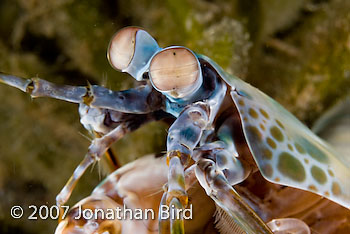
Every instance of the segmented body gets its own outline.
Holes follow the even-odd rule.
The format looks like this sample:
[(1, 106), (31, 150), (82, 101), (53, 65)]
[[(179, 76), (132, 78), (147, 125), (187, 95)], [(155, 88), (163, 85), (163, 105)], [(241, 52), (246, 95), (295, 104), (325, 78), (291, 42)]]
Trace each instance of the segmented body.
[[(276, 183), (290, 186), (310, 191), (326, 197), (348, 208), (350, 207), (350, 184), (347, 182), (350, 177), (350, 167), (338, 152), (333, 149), (280, 105), (272, 99), (255, 88), (235, 77), (229, 75), (216, 66), (216, 67), (225, 81), (232, 86), (230, 93), (239, 112), (244, 131), (247, 138), (247, 142), (263, 176), (270, 181)], [(206, 58), (214, 64), (209, 58)]]
[[(95, 85), (84, 87), (60, 86), (38, 79), (23, 80), (17, 77), (2, 74), (0, 81), (30, 93), (32, 97), (47, 96), (79, 104), (82, 123), (86, 129), (98, 133), (101, 137), (93, 140), (85, 157), (57, 198), (57, 203), (62, 204), (66, 202), (77, 182), (87, 168), (102, 156), (111, 145), (127, 133), (135, 130), (147, 122), (171, 117), (174, 121), (168, 131), (167, 145), (168, 181), (161, 203), (170, 206), (175, 210), (184, 209), (188, 204), (185, 171), (192, 169), (195, 177), (206, 192), (225, 213), (238, 223), (241, 229), (248, 233), (271, 233), (268, 227), (244, 201), (232, 187), (247, 179), (258, 168), (263, 176), (271, 182), (303, 189), (326, 197), (348, 208), (350, 201), (350, 186), (347, 182), (350, 177), (349, 165), (332, 149), (303, 125), (291, 114), (272, 99), (243, 81), (224, 72), (220, 67), (207, 57), (195, 54), (185, 47), (175, 46), (162, 49), (150, 35), (142, 29), (131, 27), (122, 30), (115, 35), (110, 44), (108, 54), (112, 66), (133, 76), (136, 80), (145, 82), (145, 84), (133, 89), (122, 91), (114, 91)], [(184, 233), (183, 219), (159, 219), (159, 233)]]

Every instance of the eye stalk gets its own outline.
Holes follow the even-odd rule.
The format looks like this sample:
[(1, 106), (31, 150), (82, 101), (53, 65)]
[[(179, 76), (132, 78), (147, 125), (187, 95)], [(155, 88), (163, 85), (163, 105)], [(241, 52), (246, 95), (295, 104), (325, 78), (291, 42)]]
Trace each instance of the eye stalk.
[(173, 98), (183, 98), (192, 94), (201, 86), (202, 82), (202, 76), (199, 62), (197, 58), (192, 51), (184, 47), (176, 46), (166, 48), (154, 56), (151, 61), (149, 71), (149, 76), (154, 88), (166, 95)]
[(148, 68), (150, 60), (154, 54), (161, 50), (154, 38), (141, 28), (137, 27), (126, 27), (117, 32), (112, 38), (109, 44), (107, 54), (108, 59), (111, 65), (114, 69), (129, 73), (132, 76), (139, 81), (143, 79), (142, 75)]

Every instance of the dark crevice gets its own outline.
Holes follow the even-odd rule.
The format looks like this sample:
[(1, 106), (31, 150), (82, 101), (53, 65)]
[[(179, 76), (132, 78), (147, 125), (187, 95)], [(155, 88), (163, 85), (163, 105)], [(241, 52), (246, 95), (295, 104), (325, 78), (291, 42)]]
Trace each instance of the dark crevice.
[[(275, 32), (276, 33), (272, 36), (275, 38), (281, 39), (285, 39), (286, 38), (292, 34), (297, 30), (306, 22), (316, 13), (319, 11), (315, 10), (311, 11), (310, 10), (305, 7), (306, 8), (301, 9), (298, 19), (292, 24), (289, 26)], [(327, 2), (329, 2), (329, 0), (314, 0), (309, 3), (313, 5), (316, 10), (318, 6)]]
[[(315, 0), (310, 3), (311, 4), (312, 4), (314, 9), (317, 9), (315, 10), (311, 10), (306, 7), (300, 10), (299, 15), (299, 17), (294, 22), (294, 23), (288, 26), (276, 31), (271, 37), (279, 40), (284, 41), (288, 38), (290, 38), (292, 34), (293, 35), (307, 22), (317, 13), (318, 13), (320, 8), (317, 7), (322, 4), (329, 1), (327, 0)], [(269, 55), (274, 56), (276, 55), (276, 49), (265, 45), (261, 48), (265, 55)], [(298, 42), (294, 42), (296, 46), (297, 46)]]
[(327, 3), (330, 1), (328, 0), (312, 0), (312, 3), (315, 4), (320, 4)]
[(253, 0), (249, 1), (238, 1), (237, 6), (238, 10), (237, 12), (241, 17), (249, 19), (247, 21), (247, 25), (246, 25), (249, 32), (250, 37), (254, 40), (259, 40), (259, 36), (261, 28), (260, 22), (255, 19), (260, 18), (262, 14), (261, 9), (261, 5), (260, 1), (256, 0)]
[(313, 12), (305, 10), (301, 10), (298, 18), (294, 23), (289, 26), (275, 32), (273, 36), (275, 38), (282, 39), (282, 40), (286, 38), (300, 28), (315, 12)]
[(94, 78), (82, 73), (79, 69), (65, 69), (65, 67), (72, 67), (68, 65), (71, 61), (63, 52), (56, 39), (47, 37), (40, 35), (36, 35), (28, 31), (27, 31), (24, 36), (21, 42), (21, 49), (25, 52), (36, 54), (44, 63), (51, 67), (53, 74), (61, 76), (65, 78), (66, 84), (77, 85), (85, 85), (88, 80), (91, 84), (95, 84), (98, 82)]
[(50, 38), (39, 35), (32, 34), (31, 32), (27, 31), (24, 36), (22, 40), (20, 45), (23, 51), (27, 52), (31, 52), (38, 55), (45, 63), (50, 64), (54, 64), (57, 60), (58, 58), (61, 54), (61, 50), (57, 42), (54, 38)]
[(120, 6), (123, 4), (119, 3), (116, 7), (117, 12), (115, 13), (116, 15), (115, 20), (117, 20), (119, 25), (124, 27), (125, 26), (130, 26), (135, 24), (133, 20), (133, 16), (130, 14), (128, 10), (126, 11)]
[(121, 22), (120, 25), (125, 26), (129, 26), (134, 25), (133, 21), (131, 16), (129, 16), (125, 15), (117, 20), (120, 22)]
[(101, 4), (100, 8), (102, 13), (103, 11), (105, 15), (111, 19), (115, 19), (118, 15), (119, 14), (119, 10), (118, 1), (114, 0), (103, 0), (105, 1), (101, 1)]
[(26, 230), (18, 225), (13, 225), (8, 222), (9, 221), (4, 220), (0, 220), (0, 233), (13, 234), (19, 234), (17, 233), (26, 234), (32, 234), (35, 232), (31, 232), (27, 230)]
[(29, 194), (35, 194), (36, 199), (37, 198), (41, 198), (41, 200), (44, 200), (47, 193), (47, 188), (39, 181), (34, 180), (30, 180), (25, 182), (25, 192)]

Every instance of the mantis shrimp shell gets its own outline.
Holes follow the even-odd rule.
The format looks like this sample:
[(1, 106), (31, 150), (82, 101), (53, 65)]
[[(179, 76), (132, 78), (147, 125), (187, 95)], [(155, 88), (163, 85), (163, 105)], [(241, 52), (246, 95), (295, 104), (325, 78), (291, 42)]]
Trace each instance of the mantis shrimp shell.
[(275, 101), (257, 89), (239, 79), (224, 72), (216, 63), (204, 56), (198, 55), (199, 58), (203, 58), (212, 64), (217, 70), (221, 76), (231, 87), (231, 96), (236, 105), (240, 115), (241, 121), (248, 145), (259, 168), (264, 178), (274, 183), (285, 185), (313, 192), (338, 203), (347, 208), (350, 208), (350, 184), (348, 180), (350, 177), (350, 167), (341, 155), (330, 147), (329, 145), (318, 137), (306, 127), (302, 123)]

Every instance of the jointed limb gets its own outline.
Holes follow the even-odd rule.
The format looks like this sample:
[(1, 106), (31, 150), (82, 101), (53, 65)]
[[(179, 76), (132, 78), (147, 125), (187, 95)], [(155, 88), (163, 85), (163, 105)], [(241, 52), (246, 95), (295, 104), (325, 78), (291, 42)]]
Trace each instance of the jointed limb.
[(197, 179), (208, 195), (214, 200), (216, 204), (232, 218), (239, 227), (247, 233), (272, 233), (262, 220), (255, 213), (243, 200), (231, 186), (242, 182), (250, 174), (251, 170), (250, 165), (236, 158), (238, 154), (232, 145), (234, 140), (224, 124), (218, 131), (218, 135), (221, 136), (224, 141), (218, 140), (218, 141), (206, 144), (195, 150), (193, 157), (197, 164), (195, 171)]
[[(56, 199), (58, 204), (61, 205), (67, 201), (77, 182), (89, 166), (98, 160), (108, 149), (112, 143), (118, 140), (128, 132), (133, 131), (145, 123), (153, 120), (157, 120), (168, 116), (162, 110), (163, 100), (161, 95), (157, 92), (149, 85), (144, 85), (137, 88), (124, 91), (112, 91), (96, 85), (84, 87), (79, 87), (63, 85), (57, 85), (38, 78), (25, 79), (10, 75), (0, 73), (0, 82), (17, 88), (29, 94), (34, 98), (39, 97), (49, 97), (79, 104), (86, 106), (86, 113), (83, 113), (82, 119), (85, 127), (89, 130), (97, 132), (103, 128), (98, 128), (98, 126), (104, 127), (106, 131), (101, 131), (104, 135), (100, 138), (96, 138), (90, 146), (88, 152)], [(101, 118), (95, 118), (96, 113), (88, 114), (89, 109), (95, 109)]]
[(107, 150), (111, 145), (111, 144), (115, 142), (124, 136), (128, 132), (124, 125), (120, 125), (109, 133), (100, 138), (95, 138), (89, 148), (88, 152), (82, 162), (78, 166), (75, 170), (73, 174), (68, 181), (56, 198), (56, 202), (58, 206), (62, 205), (67, 202), (72, 192), (78, 181), (84, 173), (88, 167), (101, 158), (101, 157)]
[[(186, 193), (184, 178), (184, 168), (188, 167), (192, 161), (192, 154), (194, 149), (199, 143), (203, 133), (206, 128), (210, 127), (214, 119), (225, 96), (226, 88), (221, 82), (216, 82), (217, 88), (218, 89), (203, 101), (193, 103), (185, 108), (180, 114), (169, 130), (167, 141), (167, 160), (169, 167), (168, 181), (167, 204), (177, 203), (179, 209), (187, 207), (188, 197)], [(175, 233), (172, 224), (171, 226), (171, 234)], [(179, 222), (183, 225), (183, 221)]]
[(139, 114), (152, 112), (161, 109), (164, 105), (164, 96), (158, 92), (154, 90), (151, 85), (142, 85), (138, 87), (122, 91), (113, 91), (97, 85), (92, 85), (90, 89), (91, 102), (89, 104), (94, 107), (104, 108), (108, 109), (122, 112), (127, 113), (135, 113)]
[[(161, 216), (162, 212), (162, 206), (168, 206), (170, 210), (169, 213), (172, 214), (177, 214), (177, 210), (180, 210), (184, 208), (183, 206), (177, 198), (172, 199), (170, 204), (167, 203), (168, 191), (168, 184), (163, 186), (164, 192), (160, 204), (158, 221), (159, 233), (162, 234), (170, 234), (168, 233), (180, 234), (184, 233), (184, 221), (181, 213), (179, 213), (180, 217), (171, 217), (165, 218)], [(195, 165), (192, 165), (185, 170), (184, 175), (184, 187), (186, 193), (196, 182)]]
[(235, 133), (240, 129), (235, 129), (233, 123), (234, 117), (228, 117), (218, 129), (216, 133), (218, 140), (214, 142), (206, 143), (195, 150), (192, 157), (196, 164), (195, 171), (197, 179), (206, 192), (224, 212), (230, 216), (241, 229), (248, 233), (272, 233), (265, 224), (247, 204), (242, 199), (231, 186), (241, 182), (248, 177), (252, 170), (250, 164), (240, 159), (239, 154), (235, 146), (235, 137), (240, 137)]
[(158, 233), (161, 234), (169, 234), (170, 232), (170, 219), (161, 216), (162, 212), (162, 207), (167, 205), (166, 200), (167, 194), (166, 190), (163, 194), (159, 207), (158, 216)]
[(79, 86), (59, 85), (37, 78), (27, 79), (5, 74), (0, 72), (0, 82), (19, 89), (29, 94), (34, 98), (41, 97), (49, 97), (74, 103), (84, 103), (92, 107), (109, 109), (126, 113), (134, 113), (139, 114), (152, 112), (161, 109), (164, 104), (164, 97), (158, 92), (153, 89), (151, 85), (143, 85), (136, 88), (123, 91), (113, 91), (97, 85)]
[(70, 102), (75, 103), (79, 103), (83, 102), (84, 97), (87, 92), (87, 87), (80, 87), (65, 85), (57, 85), (47, 81), (37, 78), (25, 79), (11, 75), (3, 74), (5, 73), (0, 73), (0, 82), (19, 89), (24, 92), (30, 94), (32, 98), (41, 97), (49, 97)]
[[(61, 205), (67, 201), (77, 182), (84, 173), (89, 166), (100, 159), (105, 152), (109, 149), (112, 144), (122, 138), (124, 135), (137, 129), (145, 124), (150, 121), (160, 119), (168, 116), (164, 114), (156, 112), (152, 113), (139, 115), (134, 114), (120, 113), (113, 113), (118, 114), (118, 116), (114, 116), (112, 121), (117, 121), (112, 123), (118, 125), (115, 128), (99, 138), (94, 139), (89, 147), (88, 152), (82, 162), (78, 166), (69, 180), (56, 199), (57, 203)], [(111, 115), (112, 113), (108, 113)], [(91, 121), (93, 122), (93, 118)]]
[(167, 201), (169, 204), (173, 197), (179, 198), (183, 206), (187, 206), (187, 196), (185, 191), (184, 176), (184, 167), (188, 166), (190, 162), (192, 153), (194, 148), (198, 143), (205, 127), (207, 126), (209, 118), (209, 112), (208, 107), (205, 103), (201, 102), (185, 109), (169, 129), (167, 143), (167, 158), (169, 166), (169, 185)]
[[(184, 168), (190, 165), (191, 157), (194, 148), (198, 143), (204, 129), (207, 125), (209, 121), (209, 106), (203, 102), (198, 102), (189, 107), (184, 110), (173, 124), (169, 130), (167, 142), (167, 161), (169, 165), (168, 184), (168, 188), (166, 201), (169, 206), (174, 205), (175, 209), (183, 209), (187, 206), (188, 200), (185, 185)], [(183, 233), (183, 220), (171, 220), (171, 234), (177, 234)]]
[(246, 232), (250, 234), (259, 233), (266, 233), (273, 234), (270, 230), (266, 225), (256, 214), (243, 200), (232, 187), (228, 182), (226, 178), (222, 172), (216, 168), (215, 162), (209, 159), (200, 159), (197, 163), (196, 171), (196, 175), (201, 184), (206, 190), (206, 191), (210, 191), (209, 196), (214, 200), (216, 204), (232, 217), (239, 226)]

